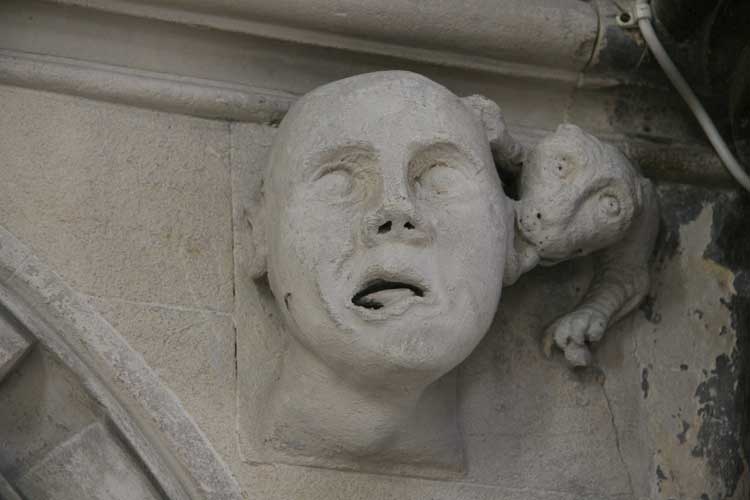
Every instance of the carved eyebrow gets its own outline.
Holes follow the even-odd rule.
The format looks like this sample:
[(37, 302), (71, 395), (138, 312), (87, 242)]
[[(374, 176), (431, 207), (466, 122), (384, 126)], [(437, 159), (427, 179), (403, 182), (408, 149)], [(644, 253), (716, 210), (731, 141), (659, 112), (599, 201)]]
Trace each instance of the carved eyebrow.
[(362, 159), (374, 160), (377, 156), (373, 148), (368, 144), (344, 144), (330, 147), (311, 157), (305, 162), (304, 169), (307, 177), (318, 178), (339, 163), (349, 162), (354, 163)]
[(450, 160), (457, 161), (460, 165), (468, 167), (465, 173), (472, 175), (480, 172), (483, 168), (482, 162), (471, 151), (452, 142), (448, 141), (440, 141), (432, 143), (420, 145), (412, 155), (409, 161), (410, 171), (410, 175), (416, 175), (418, 171), (430, 165), (424, 165), (424, 160)]

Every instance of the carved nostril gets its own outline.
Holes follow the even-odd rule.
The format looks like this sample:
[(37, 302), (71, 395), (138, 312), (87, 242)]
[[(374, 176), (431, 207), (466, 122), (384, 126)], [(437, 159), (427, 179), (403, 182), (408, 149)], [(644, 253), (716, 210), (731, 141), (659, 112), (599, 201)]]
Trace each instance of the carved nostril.
[(378, 233), (381, 234), (389, 232), (391, 229), (392, 224), (391, 221), (388, 221), (378, 227)]
[(406, 222), (404, 225), (404, 228), (410, 230), (414, 229), (414, 225), (410, 222)]

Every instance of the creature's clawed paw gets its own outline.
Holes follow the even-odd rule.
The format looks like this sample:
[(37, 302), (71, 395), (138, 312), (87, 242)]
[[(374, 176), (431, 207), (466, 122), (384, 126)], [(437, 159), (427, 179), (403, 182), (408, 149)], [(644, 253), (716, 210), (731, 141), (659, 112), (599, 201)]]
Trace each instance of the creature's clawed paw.
[(608, 323), (608, 318), (603, 314), (592, 309), (582, 308), (559, 318), (547, 328), (543, 342), (543, 349), (547, 357), (551, 357), (553, 345), (557, 345), (565, 354), (567, 361), (573, 366), (589, 366), (591, 362), (590, 344), (599, 341), (603, 336)]

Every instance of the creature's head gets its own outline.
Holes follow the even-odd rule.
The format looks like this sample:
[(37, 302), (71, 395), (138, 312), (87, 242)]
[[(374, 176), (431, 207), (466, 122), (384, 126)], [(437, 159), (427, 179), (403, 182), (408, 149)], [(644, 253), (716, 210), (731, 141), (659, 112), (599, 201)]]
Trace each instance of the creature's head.
[(624, 155), (614, 147), (603, 143), (574, 125), (559, 125), (556, 132), (545, 138), (528, 152), (519, 180), (518, 190), (519, 200), (516, 204), (516, 261), (519, 267), (515, 272), (506, 273), (506, 282), (513, 282), (513, 277), (536, 265), (551, 265), (570, 258), (586, 255), (609, 246), (622, 238), (641, 209), (642, 201), (641, 177)]

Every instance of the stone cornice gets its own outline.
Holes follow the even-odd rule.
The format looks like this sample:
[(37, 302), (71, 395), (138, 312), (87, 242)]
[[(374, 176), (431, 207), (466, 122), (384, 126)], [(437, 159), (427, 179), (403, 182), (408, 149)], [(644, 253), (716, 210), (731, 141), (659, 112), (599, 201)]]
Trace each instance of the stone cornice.
[(54, 0), (60, 3), (97, 9), (109, 12), (209, 28), (298, 43), (408, 59), (416, 61), (491, 71), (497, 68), (539, 66), (574, 72), (582, 70), (592, 58), (598, 34), (599, 22), (596, 9), (592, 4), (575, 0), (479, 0), (469, 2), (415, 2), (411, 0), (392, 0), (385, 2), (362, 0), (322, 1), (268, 0), (216, 1), (194, 0)]

